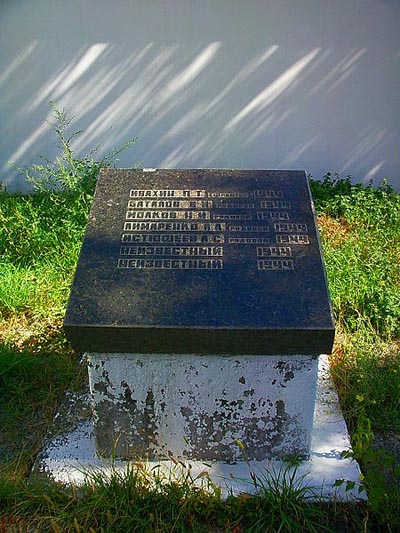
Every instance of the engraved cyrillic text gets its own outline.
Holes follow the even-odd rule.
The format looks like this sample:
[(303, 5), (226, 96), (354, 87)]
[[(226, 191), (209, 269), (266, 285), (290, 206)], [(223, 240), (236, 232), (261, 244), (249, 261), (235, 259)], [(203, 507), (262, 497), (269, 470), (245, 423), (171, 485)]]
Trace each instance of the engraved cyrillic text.
[(226, 223), (207, 223), (173, 222), (124, 222), (124, 231), (189, 231), (200, 232), (217, 231), (215, 232), (225, 231), (226, 227)]
[(158, 269), (169, 270), (173, 269), (206, 270), (219, 270), (223, 268), (223, 261), (220, 259), (142, 259), (138, 258), (130, 259), (126, 259), (120, 258), (118, 261), (118, 268), (147, 269)]
[(123, 243), (177, 243), (204, 244), (209, 243), (222, 244), (225, 242), (225, 238), (223, 234), (206, 234), (196, 233), (192, 234), (180, 233), (173, 234), (169, 233), (123, 233), (121, 239)]
[(168, 189), (164, 190), (154, 189), (147, 190), (139, 189), (134, 189), (130, 191), (130, 197), (133, 198), (203, 198), (207, 195), (205, 190), (196, 190)]
[(126, 220), (161, 220), (165, 219), (172, 220), (181, 220), (210, 219), (210, 211), (150, 211), (128, 210), (126, 214)]
[(268, 211), (264, 212), (257, 212), (257, 219), (260, 220), (288, 220), (290, 217), (288, 212), (271, 212)]
[(290, 247), (257, 247), (257, 256), (260, 257), (288, 257), (292, 256), (292, 251)]
[(296, 206), (285, 197), (283, 190), (270, 188), (246, 191), (194, 189), (184, 188), (180, 189), (131, 189), (127, 199), (117, 266), (122, 269), (165, 270), (221, 270), (233, 265), (238, 261), (259, 272), (288, 272), (294, 271), (302, 254), (293, 253), (293, 246), (298, 250), (301, 246), (310, 244), (307, 224), (296, 216)]
[(139, 256), (145, 255), (156, 256), (162, 255), (169, 256), (223, 256), (223, 246), (122, 246), (120, 250), (120, 255)]

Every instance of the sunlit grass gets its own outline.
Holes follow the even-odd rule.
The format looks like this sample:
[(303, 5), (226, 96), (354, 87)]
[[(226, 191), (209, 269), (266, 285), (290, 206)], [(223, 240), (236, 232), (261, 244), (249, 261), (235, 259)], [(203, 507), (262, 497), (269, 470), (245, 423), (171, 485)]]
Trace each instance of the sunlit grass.
[(325, 186), (313, 181), (312, 186), (315, 193), (320, 228), (331, 296), (337, 320), (347, 332), (357, 332), (363, 326), (376, 332), (379, 336), (388, 340), (400, 337), (400, 196), (395, 194), (386, 184), (377, 189), (352, 185), (348, 180), (333, 180), (329, 178), (325, 180)]

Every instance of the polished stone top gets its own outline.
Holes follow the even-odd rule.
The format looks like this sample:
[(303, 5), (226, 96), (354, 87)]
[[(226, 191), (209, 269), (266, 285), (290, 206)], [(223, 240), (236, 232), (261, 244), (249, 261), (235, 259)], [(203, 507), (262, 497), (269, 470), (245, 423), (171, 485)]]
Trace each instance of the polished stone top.
[(334, 326), (310, 192), (304, 171), (236, 170), (139, 170), (105, 169), (100, 173), (64, 322), (65, 331), (73, 346), (79, 351), (100, 352), (231, 354), (316, 354), (330, 352), (334, 335)]

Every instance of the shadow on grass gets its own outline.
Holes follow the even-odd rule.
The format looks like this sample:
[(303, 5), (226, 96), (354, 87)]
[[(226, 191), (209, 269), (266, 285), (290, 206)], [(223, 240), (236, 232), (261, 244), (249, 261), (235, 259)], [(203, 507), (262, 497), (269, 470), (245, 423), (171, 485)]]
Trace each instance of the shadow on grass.
[(0, 343), (0, 467), (17, 470), (20, 475), (28, 475), (35, 457), (43, 443), (44, 437), (58, 406), (59, 402), (66, 390), (77, 387), (81, 378), (81, 369), (78, 357), (67, 344), (61, 330), (52, 328), (43, 328), (38, 332), (24, 337), (20, 335), (12, 340), (8, 339)]

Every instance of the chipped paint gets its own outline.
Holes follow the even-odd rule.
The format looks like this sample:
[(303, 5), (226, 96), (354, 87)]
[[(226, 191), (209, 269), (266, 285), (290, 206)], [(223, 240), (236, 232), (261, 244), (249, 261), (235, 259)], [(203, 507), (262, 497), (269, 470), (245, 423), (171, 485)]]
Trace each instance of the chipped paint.
[[(93, 420), (90, 416), (86, 395), (81, 398), (68, 393), (56, 417), (44, 449), (39, 453), (34, 468), (34, 475), (46, 475), (58, 482), (80, 486), (86, 481), (91, 480), (92, 473), (105, 478), (116, 473), (123, 476), (133, 468), (146, 468), (150, 476), (152, 472), (162, 473), (161, 478), (169, 483), (171, 479), (179, 481), (181, 475), (185, 477), (189, 469), (196, 485), (206, 490), (210, 489), (208, 478), (212, 483), (211, 487), (219, 487), (223, 498), (244, 493), (254, 493), (257, 489), (253, 480), (254, 473), (261, 479), (276, 479), (276, 474), (288, 468), (288, 464), (280, 460), (240, 461), (232, 465), (221, 461), (207, 463), (189, 460), (176, 464), (176, 460), (154, 461), (136, 464), (114, 458), (103, 458), (96, 455), (93, 434)], [(319, 361), (319, 369), (310, 453), (310, 459), (290, 469), (289, 474), (305, 488), (307, 498), (311, 501), (357, 501), (366, 499), (366, 492), (359, 493), (360, 471), (357, 462), (343, 457), (341, 452), (351, 450), (350, 440), (345, 422), (341, 413), (337, 395), (329, 373), (329, 365), (327, 356), (320, 356)], [(349, 489), (346, 483), (336, 487), (336, 479), (344, 479), (355, 482), (355, 488)]]
[(317, 375), (318, 358), (313, 356), (236, 356), (162, 355), (102, 354), (90, 353), (88, 357), (89, 375), (94, 414), (94, 430), (98, 455), (128, 458), (145, 457), (158, 460), (166, 459), (171, 455), (179, 459), (222, 461), (230, 463), (240, 460), (278, 459), (288, 455), (307, 457), (309, 453)]

